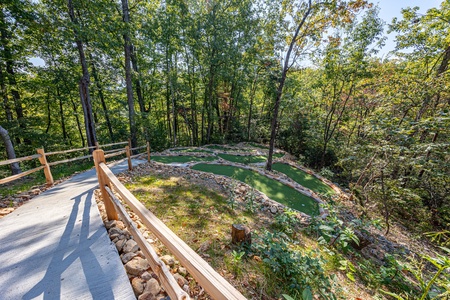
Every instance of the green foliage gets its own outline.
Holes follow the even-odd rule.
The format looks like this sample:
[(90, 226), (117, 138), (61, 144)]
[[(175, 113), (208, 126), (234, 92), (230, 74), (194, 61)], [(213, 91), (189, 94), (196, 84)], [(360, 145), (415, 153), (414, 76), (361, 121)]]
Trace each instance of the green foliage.
[(405, 269), (414, 277), (407, 279), (418, 289), (413, 289), (408, 293), (404, 293), (398, 294), (389, 292), (382, 290), (383, 293), (394, 297), (399, 300), (412, 299), (418, 299), (422, 300), (429, 299), (444, 299), (450, 296), (450, 288), (449, 284), (450, 280), (450, 276), (448, 272), (450, 269), (450, 249), (442, 247), (440, 247), (444, 253), (443, 255), (436, 253), (434, 258), (428, 255), (422, 255), (422, 259), (433, 265), (434, 269), (430, 276), (426, 270), (426, 265), (422, 262), (417, 262), (413, 259), (411, 259), (411, 263)]
[(258, 237), (261, 241), (253, 244), (254, 252), (259, 254), (263, 258), (263, 262), (282, 280), (288, 283), (288, 289), (291, 291), (302, 291), (303, 299), (310, 299), (309, 296), (312, 292), (319, 295), (323, 299), (337, 299), (334, 288), (336, 287), (334, 276), (327, 276), (323, 268), (325, 263), (324, 259), (319, 252), (313, 251), (304, 255), (297, 249), (291, 245), (292, 241), (284, 233), (271, 233), (266, 231), (261, 233)]

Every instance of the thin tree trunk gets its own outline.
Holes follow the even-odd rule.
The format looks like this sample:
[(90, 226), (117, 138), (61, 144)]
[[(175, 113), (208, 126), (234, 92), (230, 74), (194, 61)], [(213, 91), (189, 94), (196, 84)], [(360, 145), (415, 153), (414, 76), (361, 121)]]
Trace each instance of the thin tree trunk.
[(110, 120), (108, 108), (107, 108), (103, 92), (103, 88), (99, 78), (98, 72), (91, 54), (89, 53), (90, 60), (91, 62), (92, 74), (94, 78), (98, 93), (99, 97), (100, 98), (102, 107), (105, 117), (111, 142), (114, 142), (114, 138), (111, 121)]
[[(95, 146), (97, 141), (95, 126), (93, 118), (92, 107), (89, 91), (89, 86), (90, 78), (85, 55), (83, 47), (83, 43), (76, 28), (74, 32), (77, 47), (79, 54), (80, 62), (82, 69), (82, 77), (80, 78), (79, 85), (80, 98), (83, 110), (84, 116), (85, 125), (87, 142), (89, 147)], [(75, 16), (72, 0), (68, 0), (68, 5), (69, 15), (72, 22), (76, 25), (78, 25), (78, 21)]]
[(63, 135), (63, 139), (66, 140), (66, 139), (69, 140), (70, 145), (72, 144), (69, 137), (68, 136), (65, 125), (65, 120), (63, 107), (62, 98), (60, 94), (59, 88), (57, 86), (56, 91), (59, 103), (59, 110), (61, 121), (61, 126)]
[[(8, 159), (15, 159), (16, 157), (13, 145), (11, 141), (7, 130), (0, 126), (0, 135), (4, 143), (7, 154)], [(15, 162), (17, 163), (10, 164), (12, 175), (14, 175), (18, 174), (22, 172), (20, 168), (19, 163)]]
[(9, 105), (9, 101), (8, 99), (6, 86), (2, 68), (4, 64), (0, 63), (0, 87), (3, 100), (3, 104), (5, 111), (6, 119), (9, 123), (10, 122), (14, 119), (13, 118), (10, 106)]
[[(1, 43), (3, 47), (3, 57), (6, 64), (6, 71), (8, 82), (10, 86), (10, 90), (14, 103), (14, 108), (17, 116), (17, 120), (21, 129), (25, 130), (26, 128), (23, 109), (21, 101), (21, 97), (17, 88), (17, 82), (15, 76), (14, 63), (11, 51), (9, 44), (10, 35), (7, 30), (5, 26), (2, 26), (0, 33)], [(3, 12), (0, 8), (0, 22), (6, 23), (5, 17)], [(31, 145), (31, 140), (25, 138), (24, 141), (26, 145)]]
[(46, 103), (47, 101), (47, 127), (45, 132), (48, 133), (51, 125), (51, 117), (50, 100), (50, 91), (48, 88)]
[(298, 37), (300, 30), (304, 24), (311, 11), (312, 5), (311, 0), (309, 0), (308, 9), (303, 17), (301, 22), (297, 27), (294, 35), (292, 39), (288, 50), (286, 54), (284, 65), (279, 85), (277, 89), (276, 99), (274, 109), (271, 125), (271, 135), (269, 147), (269, 151), (268, 160), (266, 166), (266, 170), (271, 171), (272, 169), (273, 152), (274, 148), (278, 118), (278, 114), (284, 85), (289, 68), (290, 58), (291, 54)]
[[(123, 35), (124, 40), (125, 60), (125, 70), (127, 98), (129, 110), (129, 116), (130, 132), (131, 144), (132, 148), (137, 147), (137, 130), (135, 116), (135, 111), (134, 104), (132, 83), (131, 62), (131, 46), (132, 48), (130, 37), (127, 29)], [(121, 0), (122, 4), (123, 20), (127, 27), (130, 22), (128, 0)]]
[(142, 91), (140, 73), (138, 66), (137, 56), (136, 53), (134, 45), (131, 45), (131, 51), (130, 56), (132, 64), (133, 71), (134, 71), (136, 75), (134, 81), (136, 92), (137, 97), (140, 110), (141, 113), (145, 113), (149, 111), (145, 108), (145, 103)]

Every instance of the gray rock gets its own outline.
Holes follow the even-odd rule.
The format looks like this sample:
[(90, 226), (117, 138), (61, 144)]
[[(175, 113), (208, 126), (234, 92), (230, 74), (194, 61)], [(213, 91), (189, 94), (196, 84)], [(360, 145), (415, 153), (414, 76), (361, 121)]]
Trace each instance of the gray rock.
[(173, 275), (175, 279), (181, 288), (182, 287), (185, 285), (188, 285), (188, 282), (184, 277), (177, 273), (173, 274)]
[(110, 236), (116, 234), (120, 235), (124, 235), (124, 232), (120, 229), (117, 227), (113, 227), (109, 230), (109, 234)]
[(190, 294), (190, 289), (188, 284), (185, 285), (181, 288), (188, 294)]
[(147, 292), (145, 292), (139, 296), (138, 299), (139, 300), (157, 300), (158, 298), (151, 293)]
[(123, 240), (118, 240), (115, 244), (118, 252), (122, 252), (121, 251), (126, 242), (126, 240), (122, 239)]
[(156, 279), (152, 278), (151, 279), (147, 281), (147, 284), (145, 288), (145, 293), (150, 293), (155, 296), (159, 294), (161, 290), (160, 284), (159, 283)]
[(172, 256), (168, 255), (165, 255), (161, 257), (161, 260), (167, 265), (172, 267), (173, 265), (174, 267), (175, 262), (174, 258)]
[(123, 263), (124, 264), (128, 263), (131, 260), (138, 255), (132, 252), (129, 253), (126, 253), (122, 255), (121, 259)]
[(146, 271), (146, 273), (145, 271), (142, 275), (141, 273), (141, 278), (145, 280), (146, 281), (151, 280), (149, 279), (153, 278), (151, 274), (150, 273)]
[(139, 297), (144, 291), (144, 287), (145, 281), (142, 279), (138, 277), (134, 277), (136, 278), (133, 278), (131, 283), (132, 285), (133, 290), (136, 297)]
[(146, 271), (149, 267), (148, 261), (139, 257), (135, 257), (135, 258), (125, 264), (125, 268), (128, 273), (134, 275), (138, 276)]
[(182, 267), (179, 267), (178, 269), (178, 273), (182, 275), (182, 276), (186, 276), (187, 275), (187, 271), (186, 268)]
[(139, 247), (135, 241), (130, 239), (130, 240), (127, 241), (122, 250), (124, 253), (137, 252), (139, 249)]
[(112, 220), (105, 222), (105, 226), (108, 230), (112, 228), (112, 227), (116, 227), (117, 225), (117, 221), (115, 220)]
[(273, 206), (270, 207), (270, 211), (272, 214), (276, 214), (278, 211), (277, 207)]

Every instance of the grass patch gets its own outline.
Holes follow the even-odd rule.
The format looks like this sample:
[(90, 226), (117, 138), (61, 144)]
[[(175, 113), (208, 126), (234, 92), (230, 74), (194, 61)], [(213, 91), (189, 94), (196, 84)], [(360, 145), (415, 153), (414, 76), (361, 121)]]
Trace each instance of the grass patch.
[[(267, 161), (267, 157), (263, 156), (244, 156), (228, 154), (218, 154), (218, 156), (228, 161), (232, 162), (243, 163), (243, 164), (256, 163), (266, 162)], [(276, 153), (272, 155), (274, 156), (272, 157), (279, 158), (285, 155), (282, 153)]]
[[(125, 184), (127, 188), (150, 210), (159, 218), (176, 234), (193, 249), (208, 256), (206, 259), (213, 268), (223, 274), (229, 280), (236, 280), (235, 284), (246, 297), (252, 298), (248, 288), (241, 286), (241, 281), (245, 280), (248, 285), (256, 287), (258, 282), (264, 282), (263, 275), (260, 271), (262, 263), (243, 258), (237, 263), (233, 258), (230, 242), (231, 242), (230, 231), (233, 223), (252, 224), (258, 220), (256, 215), (248, 213), (243, 215), (230, 207), (225, 196), (201, 186), (193, 184), (179, 177), (163, 177), (150, 175), (143, 177), (135, 177), (132, 183)], [(279, 296), (275, 293), (274, 297)]]
[[(22, 179), (19, 179), (8, 184), (2, 185), (2, 188), (0, 190), (0, 195), (3, 196), (15, 195), (15, 194), (29, 191), (33, 186), (42, 185), (46, 182), (43, 170), (39, 171), (29, 175)], [(93, 167), (94, 165), (93, 161), (89, 160), (82, 160), (77, 162), (67, 163), (54, 166), (51, 167), (52, 177), (56, 180), (73, 175), (73, 173), (87, 170)]]
[(218, 156), (228, 161), (233, 162), (241, 163), (245, 164), (254, 163), (264, 162), (266, 161), (266, 157), (262, 156), (243, 156), (227, 154), (218, 154)]
[(167, 164), (170, 163), (183, 163), (201, 161), (212, 161), (216, 160), (216, 158), (211, 156), (204, 157), (188, 156), (152, 156), (151, 160), (158, 162)]
[(251, 142), (247, 144), (251, 145), (250, 146), (261, 149), (269, 149), (269, 147), (265, 146), (264, 145), (252, 142)]
[(200, 153), (212, 153), (212, 151), (198, 148), (181, 148), (179, 149), (172, 149), (171, 152), (189, 153), (193, 152)]
[(319, 214), (319, 208), (317, 202), (311, 198), (306, 196), (291, 188), (273, 179), (268, 178), (253, 171), (231, 166), (227, 166), (208, 164), (198, 164), (192, 167), (193, 169), (231, 177), (246, 183), (265, 194), (270, 198), (289, 207), (313, 216)]
[(222, 150), (227, 151), (232, 150), (228, 147), (223, 146), (219, 145), (205, 145), (207, 146), (203, 146), (206, 148), (218, 150)]
[(336, 192), (329, 186), (314, 176), (307, 173), (301, 170), (286, 164), (280, 163), (273, 164), (273, 169), (282, 173), (283, 173), (295, 181), (303, 186), (308, 188), (317, 193), (327, 195), (332, 195)]

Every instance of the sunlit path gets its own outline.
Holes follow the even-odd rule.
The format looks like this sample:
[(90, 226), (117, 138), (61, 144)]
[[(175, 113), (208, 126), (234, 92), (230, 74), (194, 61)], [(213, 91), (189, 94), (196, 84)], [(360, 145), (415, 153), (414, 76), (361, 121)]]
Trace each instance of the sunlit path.
[[(115, 248), (108, 236), (100, 216), (93, 193), (98, 184), (95, 169), (91, 169), (68, 180), (43, 193), (0, 220), (0, 279), (1, 299), (136, 299), (125, 271)], [(125, 161), (111, 167), (115, 173), (123, 171), (128, 167)], [(144, 161), (135, 160), (134, 165)]]

